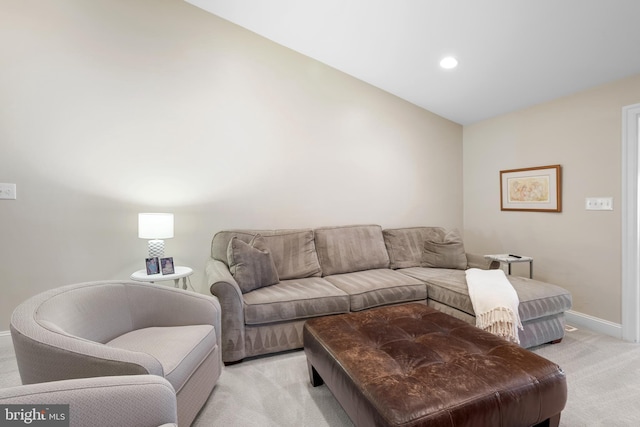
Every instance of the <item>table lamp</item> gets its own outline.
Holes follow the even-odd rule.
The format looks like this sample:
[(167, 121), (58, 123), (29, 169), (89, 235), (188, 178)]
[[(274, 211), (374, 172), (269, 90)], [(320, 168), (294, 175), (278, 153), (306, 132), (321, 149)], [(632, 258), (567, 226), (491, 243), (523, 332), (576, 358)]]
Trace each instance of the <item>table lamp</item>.
[(149, 253), (149, 257), (164, 257), (164, 239), (174, 238), (174, 216), (170, 213), (139, 213), (138, 218), (138, 230), (139, 238), (146, 239), (150, 239), (148, 243)]

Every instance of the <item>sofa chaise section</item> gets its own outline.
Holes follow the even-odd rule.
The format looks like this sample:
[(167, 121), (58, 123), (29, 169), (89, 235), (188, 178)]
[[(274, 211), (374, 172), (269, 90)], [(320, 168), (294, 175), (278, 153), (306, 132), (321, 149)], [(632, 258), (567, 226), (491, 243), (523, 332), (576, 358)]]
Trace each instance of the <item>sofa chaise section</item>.
[[(438, 227), (419, 227), (384, 231), (387, 245), (398, 272), (420, 280), (426, 283), (428, 296), (427, 305), (475, 325), (475, 315), (469, 294), (464, 270), (451, 268), (430, 268), (421, 266), (422, 247), (420, 243), (426, 238), (441, 236), (446, 232)], [(507, 277), (516, 291), (520, 302), (519, 313), (524, 329), (519, 331), (520, 345), (527, 348), (560, 340), (564, 337), (565, 318), (564, 313), (571, 308), (572, 303), (571, 294), (565, 289), (555, 285), (518, 276)], [(475, 264), (482, 264), (481, 260), (475, 257)], [(496, 269), (498, 264), (494, 262), (489, 266)]]

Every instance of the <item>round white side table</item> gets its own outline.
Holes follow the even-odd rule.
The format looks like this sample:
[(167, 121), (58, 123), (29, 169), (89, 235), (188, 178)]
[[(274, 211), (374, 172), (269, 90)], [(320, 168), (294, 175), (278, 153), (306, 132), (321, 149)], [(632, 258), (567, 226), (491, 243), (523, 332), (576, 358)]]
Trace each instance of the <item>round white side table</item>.
[(187, 277), (193, 274), (193, 270), (189, 267), (181, 266), (174, 266), (174, 274), (161, 274), (161, 273), (150, 275), (146, 274), (146, 269), (139, 270), (131, 274), (130, 278), (133, 280), (153, 283), (159, 281), (163, 281), (174, 280), (174, 286), (178, 289), (180, 279), (182, 279), (183, 285), (183, 289), (187, 290)]

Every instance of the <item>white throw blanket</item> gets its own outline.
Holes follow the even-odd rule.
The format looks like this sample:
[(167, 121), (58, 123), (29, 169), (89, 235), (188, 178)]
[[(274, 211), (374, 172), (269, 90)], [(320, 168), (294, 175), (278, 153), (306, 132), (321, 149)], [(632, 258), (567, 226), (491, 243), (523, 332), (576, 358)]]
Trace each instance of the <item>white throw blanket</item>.
[(503, 271), (499, 269), (489, 270), (483, 270), (475, 268), (466, 270), (466, 278), (470, 297), (476, 316), (476, 326), (508, 340), (519, 344), (518, 328), (523, 329), (518, 313), (519, 301), (518, 295)]

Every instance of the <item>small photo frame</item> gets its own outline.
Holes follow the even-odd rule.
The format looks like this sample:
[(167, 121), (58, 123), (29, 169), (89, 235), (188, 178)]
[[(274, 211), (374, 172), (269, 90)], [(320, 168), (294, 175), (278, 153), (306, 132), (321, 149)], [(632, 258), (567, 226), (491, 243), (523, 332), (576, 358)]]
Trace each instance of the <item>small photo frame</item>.
[(163, 275), (171, 274), (175, 274), (173, 258), (171, 257), (165, 257), (167, 258), (162, 258), (160, 259), (161, 269)]
[(160, 273), (159, 262), (158, 257), (153, 257), (151, 258), (146, 258), (145, 262), (146, 266), (146, 271), (147, 275), (153, 275), (158, 274)]

